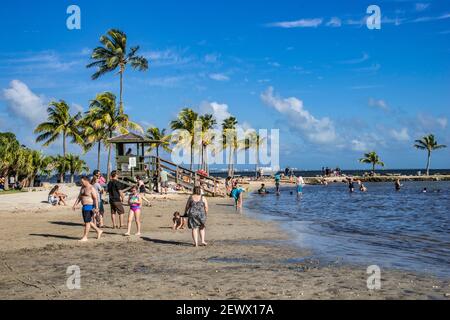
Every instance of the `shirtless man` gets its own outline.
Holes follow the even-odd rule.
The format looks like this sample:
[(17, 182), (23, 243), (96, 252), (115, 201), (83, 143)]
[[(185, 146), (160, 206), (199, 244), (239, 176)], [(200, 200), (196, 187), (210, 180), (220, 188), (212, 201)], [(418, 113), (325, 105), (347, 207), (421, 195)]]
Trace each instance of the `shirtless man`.
[(74, 211), (77, 209), (77, 205), (81, 202), (82, 206), (82, 214), (83, 220), (85, 224), (84, 229), (84, 236), (78, 241), (84, 242), (88, 241), (88, 236), (91, 226), (97, 233), (97, 239), (100, 239), (103, 231), (98, 228), (93, 222), (93, 216), (98, 213), (99, 209), (99, 203), (97, 193), (94, 188), (90, 183), (88, 177), (84, 176), (81, 179), (81, 184), (82, 186), (79, 195), (76, 200), (73, 206)]

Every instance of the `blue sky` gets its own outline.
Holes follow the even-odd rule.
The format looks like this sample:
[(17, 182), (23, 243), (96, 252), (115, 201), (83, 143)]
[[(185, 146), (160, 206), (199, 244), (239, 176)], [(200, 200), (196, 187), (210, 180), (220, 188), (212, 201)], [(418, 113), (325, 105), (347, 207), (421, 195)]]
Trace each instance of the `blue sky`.
[[(34, 142), (33, 128), (45, 115), (46, 105), (53, 99), (65, 99), (76, 110), (87, 110), (88, 102), (98, 93), (106, 91), (118, 92), (118, 77), (112, 73), (96, 81), (89, 80), (92, 70), (85, 69), (90, 52), (98, 43), (99, 37), (111, 28), (119, 28), (127, 33), (130, 45), (141, 45), (140, 52), (150, 60), (150, 69), (145, 73), (128, 70), (125, 75), (125, 108), (133, 120), (144, 126), (166, 127), (180, 109), (187, 106), (202, 112), (215, 111), (219, 118), (232, 114), (245, 126), (256, 128), (280, 128), (281, 165), (309, 169), (338, 165), (344, 168), (364, 168), (357, 160), (364, 151), (376, 150), (389, 168), (422, 168), (426, 155), (411, 148), (414, 140), (425, 134), (434, 133), (440, 142), (450, 145), (450, 59), (450, 4), (446, 1), (197, 1), (135, 1), (131, 6), (124, 6), (115, 1), (18, 1), (2, 3), (0, 13), (0, 131), (14, 131), (26, 145), (40, 148)], [(382, 10), (381, 30), (369, 30), (365, 25), (366, 8), (376, 3)], [(71, 3), (81, 7), (81, 30), (67, 30), (66, 25), (66, 9)], [(450, 148), (435, 153), (433, 160), (434, 168), (450, 168)], [(60, 143), (45, 149), (50, 154), (61, 152)], [(85, 155), (92, 167), (95, 161), (95, 152)], [(70, 151), (81, 152), (77, 146)]]

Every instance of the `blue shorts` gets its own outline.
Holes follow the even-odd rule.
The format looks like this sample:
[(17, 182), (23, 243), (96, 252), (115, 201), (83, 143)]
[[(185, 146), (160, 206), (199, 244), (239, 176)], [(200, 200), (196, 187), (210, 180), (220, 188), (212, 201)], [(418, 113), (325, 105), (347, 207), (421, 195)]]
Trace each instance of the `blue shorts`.
[(298, 185), (297, 188), (297, 193), (303, 193), (303, 186), (302, 185)]
[(82, 215), (84, 223), (88, 223), (92, 222), (92, 218), (94, 214), (93, 212), (94, 208), (94, 206), (92, 205), (84, 205), (82, 209)]

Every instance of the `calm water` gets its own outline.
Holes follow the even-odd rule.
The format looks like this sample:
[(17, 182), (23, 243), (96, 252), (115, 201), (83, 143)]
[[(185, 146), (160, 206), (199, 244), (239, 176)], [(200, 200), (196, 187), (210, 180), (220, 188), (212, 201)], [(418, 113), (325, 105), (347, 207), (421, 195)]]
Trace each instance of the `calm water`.
[[(368, 193), (349, 193), (346, 185), (314, 186), (306, 186), (301, 200), (297, 200), (295, 195), (289, 195), (294, 188), (284, 188), (279, 198), (273, 194), (263, 196), (254, 195), (247, 203), (246, 207), (260, 217), (277, 220), (294, 235), (295, 242), (303, 247), (310, 248), (318, 257), (331, 262), (335, 261), (395, 268), (430, 273), (441, 277), (450, 278), (450, 182), (405, 182), (403, 189), (399, 192), (395, 191), (392, 183), (367, 183)], [(426, 194), (420, 193), (425, 186), (430, 191)]]

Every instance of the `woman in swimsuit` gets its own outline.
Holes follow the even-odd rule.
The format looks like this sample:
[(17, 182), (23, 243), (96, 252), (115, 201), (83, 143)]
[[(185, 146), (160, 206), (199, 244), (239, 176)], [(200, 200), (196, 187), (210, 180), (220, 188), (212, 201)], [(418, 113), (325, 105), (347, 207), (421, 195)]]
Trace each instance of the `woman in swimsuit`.
[(137, 230), (136, 236), (140, 236), (141, 234), (141, 223), (140, 219), (141, 213), (141, 209), (142, 201), (141, 197), (137, 191), (137, 187), (133, 187), (130, 191), (131, 192), (129, 198), (128, 203), (130, 207), (130, 210), (128, 220), (128, 228), (127, 232), (124, 236), (130, 236), (131, 232), (131, 227), (133, 219), (134, 218), (136, 224)]

